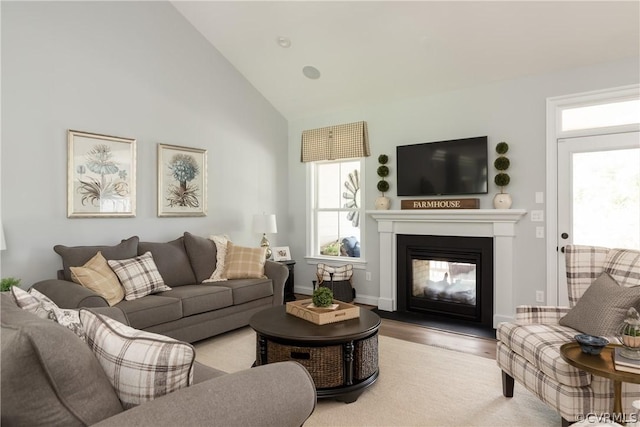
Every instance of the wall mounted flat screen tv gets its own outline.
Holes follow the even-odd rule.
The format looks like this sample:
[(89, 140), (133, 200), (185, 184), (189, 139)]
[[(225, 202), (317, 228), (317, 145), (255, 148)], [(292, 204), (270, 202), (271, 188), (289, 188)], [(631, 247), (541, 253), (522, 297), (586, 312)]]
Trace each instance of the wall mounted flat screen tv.
[(397, 170), (397, 196), (463, 195), (468, 194), (484, 194), (488, 192), (488, 175), (487, 136), (478, 137), (399, 146), (396, 150)]

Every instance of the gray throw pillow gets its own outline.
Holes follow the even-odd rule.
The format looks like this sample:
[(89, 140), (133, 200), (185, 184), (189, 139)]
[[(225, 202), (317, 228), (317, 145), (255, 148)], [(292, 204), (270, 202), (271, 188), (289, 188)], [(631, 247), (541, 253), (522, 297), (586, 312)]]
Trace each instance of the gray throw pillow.
[(196, 277), (197, 283), (201, 283), (205, 280), (210, 278), (215, 269), (216, 265), (217, 250), (214, 241), (208, 238), (197, 236), (185, 231), (184, 236), (184, 241), (186, 250), (194, 272)]
[(148, 242), (139, 242), (138, 247), (138, 255), (142, 255), (147, 252), (151, 252), (157, 268), (165, 283), (170, 287), (195, 284), (196, 278), (192, 269), (189, 257), (185, 248), (185, 240), (182, 236), (177, 239), (166, 243)]
[(119, 244), (112, 246), (81, 246), (69, 247), (62, 245), (55, 245), (53, 250), (61, 256), (63, 264), (64, 276), (67, 281), (72, 281), (70, 267), (79, 267), (84, 265), (100, 251), (106, 260), (116, 260), (132, 258), (138, 255), (138, 246), (139, 240), (138, 236), (134, 236), (128, 239), (122, 240)]
[(574, 307), (559, 321), (560, 325), (567, 326), (586, 334), (609, 337), (615, 336), (620, 328), (628, 310), (632, 306), (640, 310), (640, 286), (632, 287), (621, 287), (608, 273), (604, 273), (590, 285)]

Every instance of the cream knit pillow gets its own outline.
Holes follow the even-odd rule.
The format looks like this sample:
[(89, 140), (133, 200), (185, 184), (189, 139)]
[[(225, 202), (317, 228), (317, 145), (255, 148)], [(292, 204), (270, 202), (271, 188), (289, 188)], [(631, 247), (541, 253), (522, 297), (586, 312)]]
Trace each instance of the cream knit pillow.
[(203, 283), (222, 281), (228, 280), (225, 275), (226, 263), (227, 249), (227, 245), (230, 240), (227, 235), (212, 235), (208, 237), (215, 242), (216, 248), (216, 267), (210, 278), (203, 281)]

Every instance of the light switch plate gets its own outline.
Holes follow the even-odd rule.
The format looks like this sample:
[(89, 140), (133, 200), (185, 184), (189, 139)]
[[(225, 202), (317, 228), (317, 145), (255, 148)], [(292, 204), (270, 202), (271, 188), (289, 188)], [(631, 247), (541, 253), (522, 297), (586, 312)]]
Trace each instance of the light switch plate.
[(542, 192), (536, 192), (535, 195), (535, 201), (537, 204), (541, 204), (544, 203), (544, 193)]
[(543, 222), (544, 220), (544, 212), (541, 210), (532, 210), (531, 213), (531, 221), (534, 222)]

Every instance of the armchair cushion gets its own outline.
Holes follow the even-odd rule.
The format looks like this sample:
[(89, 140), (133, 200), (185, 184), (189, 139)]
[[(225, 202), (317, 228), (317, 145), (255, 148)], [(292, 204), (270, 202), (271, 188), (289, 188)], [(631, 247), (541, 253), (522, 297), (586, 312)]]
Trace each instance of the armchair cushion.
[(560, 325), (568, 326), (581, 332), (592, 335), (610, 337), (615, 336), (626, 315), (627, 310), (633, 306), (640, 310), (640, 286), (626, 288), (621, 286), (607, 273), (603, 273), (585, 292), (568, 314), (560, 319)]
[(563, 360), (560, 354), (560, 346), (571, 341), (576, 333), (574, 329), (565, 326), (537, 324), (521, 325), (509, 322), (499, 324), (497, 331), (497, 340), (512, 352), (520, 356), (535, 368), (561, 384), (573, 387), (582, 387), (591, 384), (591, 375), (572, 366)]

